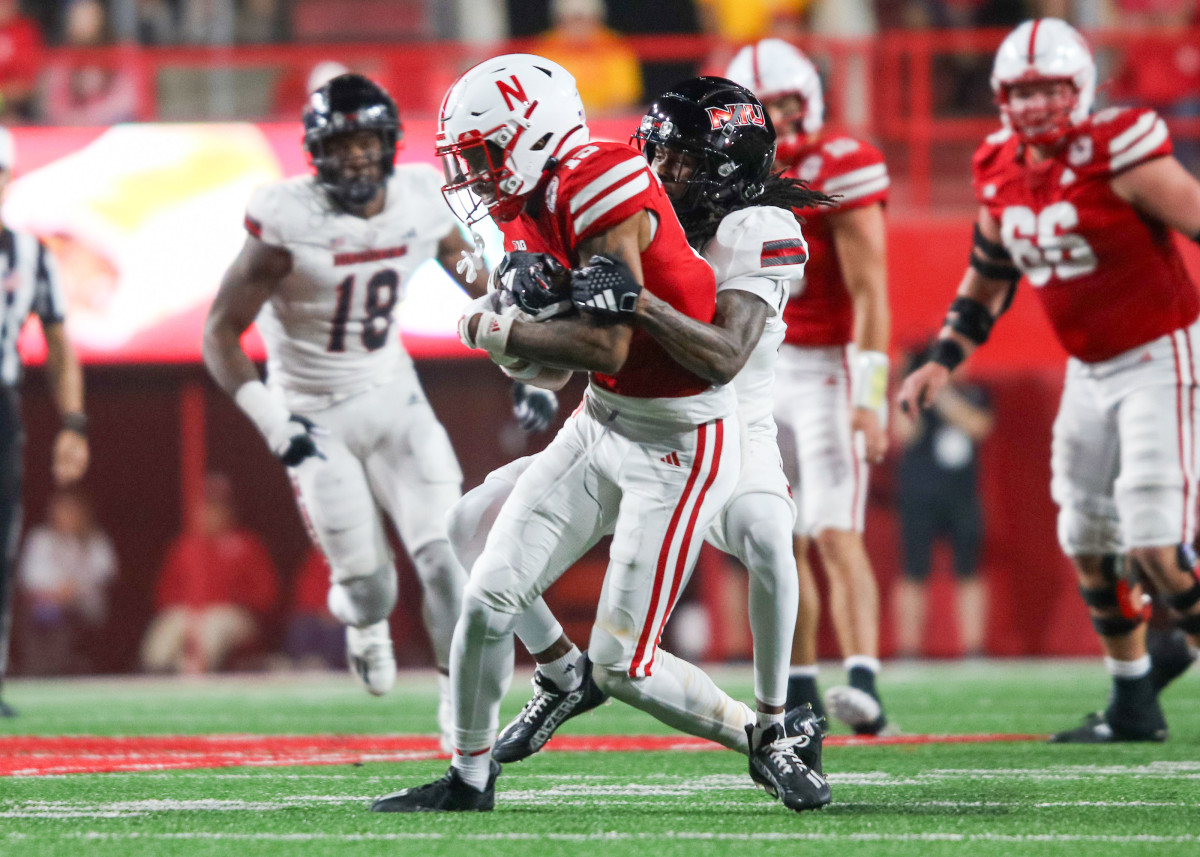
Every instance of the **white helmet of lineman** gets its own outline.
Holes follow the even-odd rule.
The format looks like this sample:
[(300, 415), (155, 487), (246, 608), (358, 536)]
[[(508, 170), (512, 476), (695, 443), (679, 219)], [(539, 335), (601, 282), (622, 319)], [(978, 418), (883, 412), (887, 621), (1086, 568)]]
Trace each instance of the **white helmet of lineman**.
[[(824, 111), (822, 87), (816, 67), (804, 53), (782, 39), (768, 38), (742, 48), (730, 63), (724, 76), (752, 91), (765, 104), (789, 95), (797, 95), (801, 101), (801, 110), (792, 120), (792, 127), (786, 130), (811, 134), (817, 133), (823, 125)], [(775, 123), (778, 132), (783, 136), (786, 121)]]
[(558, 64), (533, 54), (509, 54), (490, 59), (466, 71), (450, 88), (440, 110), (436, 152), (442, 159), (447, 182), (442, 191), (455, 214), (468, 225), (490, 215), (502, 222), (518, 217), (526, 198), (538, 184), (552, 158), (590, 140), (583, 105), (573, 76)]
[[(1005, 38), (997, 52), (991, 78), (991, 84), (1005, 124), (1027, 142), (1038, 144), (1050, 143), (1088, 116), (1094, 101), (1097, 73), (1091, 51), (1081, 34), (1066, 22), (1055, 18), (1042, 18), (1023, 22)], [(1013, 110), (1009, 104), (1010, 89), (1017, 83), (1065, 81), (1071, 83), (1074, 92), (1060, 100), (1047, 99), (1043, 106)]]

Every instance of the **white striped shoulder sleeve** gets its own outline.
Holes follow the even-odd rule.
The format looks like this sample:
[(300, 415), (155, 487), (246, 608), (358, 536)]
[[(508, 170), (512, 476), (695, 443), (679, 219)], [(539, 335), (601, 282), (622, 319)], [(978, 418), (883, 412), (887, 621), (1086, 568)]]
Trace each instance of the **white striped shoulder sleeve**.
[(641, 155), (631, 154), (606, 169), (594, 177), (583, 179), (578, 190), (572, 194), (569, 204), (569, 213), (573, 234), (580, 239), (590, 232), (599, 231), (631, 215), (630, 208), (639, 204), (637, 198), (651, 188), (652, 182), (647, 161)]
[(1150, 159), (1172, 153), (1169, 133), (1165, 122), (1152, 110), (1140, 111), (1135, 121), (1111, 139), (1108, 148), (1109, 168), (1112, 173), (1117, 173)]

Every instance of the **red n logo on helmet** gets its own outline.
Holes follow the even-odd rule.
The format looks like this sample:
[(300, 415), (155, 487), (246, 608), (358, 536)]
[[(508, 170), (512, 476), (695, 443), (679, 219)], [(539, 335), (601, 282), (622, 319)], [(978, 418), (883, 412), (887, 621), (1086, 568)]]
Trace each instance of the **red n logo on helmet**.
[(497, 80), (496, 84), (505, 101), (507, 109), (514, 110), (514, 105), (512, 99), (516, 99), (518, 103), (523, 104), (529, 102), (521, 84), (514, 74), (509, 77), (512, 82), (511, 86), (503, 80)]

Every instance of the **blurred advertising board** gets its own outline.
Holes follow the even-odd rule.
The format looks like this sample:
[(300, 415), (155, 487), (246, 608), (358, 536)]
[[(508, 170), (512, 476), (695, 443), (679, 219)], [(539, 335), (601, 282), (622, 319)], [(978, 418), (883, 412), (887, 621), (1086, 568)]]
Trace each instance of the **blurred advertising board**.
[[(102, 128), (13, 128), (17, 152), (15, 176), (4, 199), (3, 218), (8, 227), (37, 233), (55, 252), (68, 296), (70, 337), (84, 361), (99, 363), (188, 362), (200, 360), (203, 321), (222, 274), (244, 243), (243, 210), (251, 191), (260, 184), (309, 171), (298, 124), (133, 124)], [(467, 297), (434, 261), (421, 265), (408, 285), (399, 310), (400, 334), (415, 357), (456, 357), (470, 354), (457, 340), (456, 323)], [(400, 162), (427, 162), (441, 169), (434, 157), (435, 122), (406, 122)], [(500, 234), (488, 220), (476, 227), (485, 240), (490, 267), (502, 256)], [(30, 324), (23, 334), (22, 348), (27, 360), (39, 361), (45, 352), (40, 334)], [(593, 136), (626, 140), (633, 121), (599, 122)], [(252, 330), (245, 341), (253, 357), (262, 358), (262, 343)]]

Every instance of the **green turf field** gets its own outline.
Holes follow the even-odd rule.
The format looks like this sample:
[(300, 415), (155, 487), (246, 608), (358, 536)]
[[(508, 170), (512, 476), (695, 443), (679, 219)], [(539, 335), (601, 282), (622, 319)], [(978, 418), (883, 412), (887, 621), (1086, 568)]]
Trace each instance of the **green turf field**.
[[(549, 752), (507, 768), (499, 782), (495, 813), (421, 816), (374, 815), (364, 809), (373, 796), (442, 775), (445, 760), (276, 767), (239, 767), (122, 773), (0, 777), (0, 855), (371, 855), (604, 855), (654, 857), (742, 854), (919, 855), (1198, 855), (1200, 846), (1200, 673), (1182, 678), (1163, 698), (1173, 735), (1166, 745), (1050, 746), (1037, 742), (830, 747), (825, 758), (835, 802), (822, 812), (795, 814), (750, 785), (744, 760), (727, 751)], [(5, 696), (22, 716), (0, 724), (0, 736), (266, 734), (271, 735), (433, 733), (434, 676), (419, 674), (404, 678), (390, 697), (371, 699), (346, 676), (263, 676), (167, 681), (134, 680), (13, 681)], [(905, 734), (1046, 733), (1075, 723), (1088, 708), (1101, 706), (1107, 683), (1098, 662), (913, 665), (889, 668), (880, 689)], [(568, 723), (562, 734), (665, 734), (655, 721), (617, 703)], [(718, 681), (737, 696), (750, 698), (748, 670), (716, 670)], [(501, 713), (505, 720), (519, 709), (529, 687), (520, 675)]]

